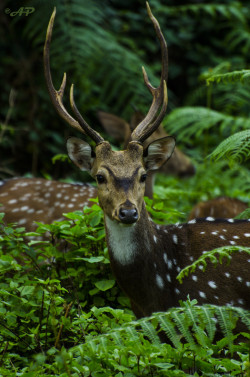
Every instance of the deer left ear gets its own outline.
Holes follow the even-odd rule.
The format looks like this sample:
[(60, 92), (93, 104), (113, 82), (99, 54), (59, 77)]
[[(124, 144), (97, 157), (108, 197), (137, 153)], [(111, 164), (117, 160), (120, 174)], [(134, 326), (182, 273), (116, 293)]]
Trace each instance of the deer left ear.
[(160, 168), (171, 156), (174, 150), (175, 144), (175, 138), (171, 136), (169, 136), (154, 141), (148, 145), (146, 149), (144, 151), (144, 158), (145, 166), (147, 170), (156, 170)]
[(70, 137), (67, 141), (67, 148), (68, 154), (73, 163), (82, 170), (85, 171), (91, 172), (95, 155), (90, 145), (86, 142), (80, 139), (74, 137)]

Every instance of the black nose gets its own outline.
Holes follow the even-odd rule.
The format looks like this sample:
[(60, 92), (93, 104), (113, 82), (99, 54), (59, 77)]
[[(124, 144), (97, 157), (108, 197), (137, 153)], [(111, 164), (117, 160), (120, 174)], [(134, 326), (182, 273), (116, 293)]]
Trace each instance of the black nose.
[(138, 219), (138, 213), (136, 208), (129, 208), (131, 209), (125, 208), (120, 208), (119, 213), (119, 219), (120, 219), (122, 223), (127, 224), (131, 224), (135, 223)]

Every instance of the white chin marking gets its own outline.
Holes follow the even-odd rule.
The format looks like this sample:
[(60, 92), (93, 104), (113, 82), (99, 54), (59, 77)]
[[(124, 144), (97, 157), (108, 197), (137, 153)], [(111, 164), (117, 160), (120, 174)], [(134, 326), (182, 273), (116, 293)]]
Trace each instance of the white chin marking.
[(108, 216), (105, 216), (105, 220), (108, 234), (109, 244), (111, 251), (113, 256), (116, 261), (123, 265), (133, 263), (135, 257), (136, 251), (137, 245), (136, 247), (136, 242), (134, 238), (135, 228), (135, 224), (129, 226), (125, 224), (119, 223), (115, 220), (111, 220)]

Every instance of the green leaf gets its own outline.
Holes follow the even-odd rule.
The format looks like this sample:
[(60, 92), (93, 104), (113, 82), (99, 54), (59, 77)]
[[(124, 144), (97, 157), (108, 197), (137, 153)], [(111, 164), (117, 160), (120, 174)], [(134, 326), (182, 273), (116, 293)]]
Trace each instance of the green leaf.
[(102, 280), (97, 282), (96, 281), (95, 285), (98, 289), (102, 291), (106, 291), (112, 288), (115, 284), (115, 280)]

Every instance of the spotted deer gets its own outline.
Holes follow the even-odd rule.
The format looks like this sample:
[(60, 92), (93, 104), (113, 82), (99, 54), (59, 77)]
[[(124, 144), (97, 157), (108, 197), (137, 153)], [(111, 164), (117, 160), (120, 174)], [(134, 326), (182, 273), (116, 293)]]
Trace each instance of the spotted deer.
[[(131, 118), (130, 123), (128, 123), (123, 119), (115, 115), (101, 111), (98, 111), (98, 117), (100, 122), (108, 134), (112, 136), (114, 140), (120, 143), (123, 143), (123, 147), (126, 148), (131, 138), (131, 134), (138, 124), (142, 121), (144, 117), (140, 111), (135, 111)], [(167, 175), (171, 174), (180, 177), (187, 177), (195, 174), (195, 168), (189, 157), (184, 154), (181, 150), (176, 147), (172, 155), (169, 159), (167, 164), (164, 164), (159, 167), (158, 172)], [(155, 140), (168, 136), (161, 123), (160, 125), (149, 137), (143, 144), (146, 149), (148, 145)], [(155, 171), (148, 171), (145, 187), (145, 195), (152, 199), (153, 195), (153, 189), (155, 178)]]
[(5, 223), (16, 223), (25, 227), (27, 232), (34, 231), (37, 227), (36, 222), (41, 222), (49, 224), (55, 221), (59, 221), (64, 220), (63, 213), (74, 212), (72, 211), (81, 210), (85, 206), (91, 206), (92, 202), (89, 200), (97, 197), (97, 189), (92, 185), (85, 183), (72, 184), (39, 178), (14, 178), (4, 181), (0, 181), (0, 211), (5, 213), (4, 219)]
[(250, 246), (250, 220), (216, 220), (211, 217), (201, 220), (193, 220), (187, 223), (163, 226), (154, 223), (147, 213), (143, 197), (148, 172), (157, 169), (172, 156), (176, 140), (170, 136), (154, 141), (145, 148), (143, 144), (157, 128), (164, 117), (167, 106), (167, 88), (166, 84), (167, 66), (167, 46), (159, 25), (147, 4), (148, 14), (153, 24), (161, 46), (162, 58), (162, 69), (159, 87), (153, 88), (143, 67), (144, 82), (154, 98), (146, 116), (133, 131), (126, 149), (121, 151), (113, 151), (110, 144), (83, 119), (75, 104), (72, 84), (70, 92), (70, 102), (75, 119), (68, 115), (63, 105), (62, 100), (66, 79), (65, 74), (59, 92), (54, 89), (50, 74), (49, 51), (56, 10), (52, 14), (48, 27), (44, 50), (45, 74), (50, 77), (49, 90), (52, 100), (58, 112), (72, 127), (83, 130), (96, 145), (93, 149), (87, 142), (75, 137), (68, 138), (67, 149), (72, 161), (82, 170), (86, 170), (96, 179), (99, 202), (104, 214), (107, 241), (112, 270), (119, 284), (131, 301), (132, 307), (137, 317), (147, 316), (156, 311), (164, 311), (173, 306), (177, 306), (180, 299), (185, 300), (187, 295), (198, 300), (199, 304), (210, 303), (221, 305), (235, 305), (250, 309), (250, 276), (249, 272), (250, 258), (246, 253), (238, 252), (233, 255), (233, 260), (229, 265), (224, 263), (216, 268), (208, 263), (205, 273), (200, 270), (188, 277), (183, 285), (177, 282), (176, 277), (180, 270), (198, 258), (202, 253), (224, 245)]
[(200, 202), (194, 206), (189, 215), (188, 220), (191, 220), (195, 218), (200, 218), (207, 217), (211, 216), (215, 218), (231, 218), (235, 217), (248, 208), (248, 204), (236, 198), (224, 197), (218, 197), (213, 199), (205, 201)]

